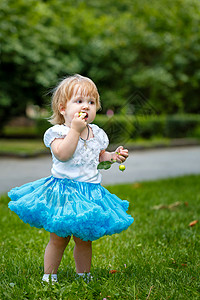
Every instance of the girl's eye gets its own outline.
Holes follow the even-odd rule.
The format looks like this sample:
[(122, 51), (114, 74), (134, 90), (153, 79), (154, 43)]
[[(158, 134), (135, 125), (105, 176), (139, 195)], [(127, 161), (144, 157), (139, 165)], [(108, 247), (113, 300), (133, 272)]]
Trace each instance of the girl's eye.
[(89, 100), (89, 104), (93, 104), (91, 105), (95, 104), (95, 101), (91, 100), (90, 102)]
[(75, 102), (79, 103), (82, 103), (82, 100), (78, 100)]

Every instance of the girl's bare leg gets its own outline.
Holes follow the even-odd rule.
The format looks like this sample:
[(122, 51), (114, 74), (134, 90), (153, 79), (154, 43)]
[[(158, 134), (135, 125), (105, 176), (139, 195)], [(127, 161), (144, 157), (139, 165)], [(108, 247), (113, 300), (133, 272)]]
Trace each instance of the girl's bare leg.
[(56, 274), (59, 266), (65, 249), (69, 242), (71, 237), (69, 236), (65, 238), (60, 237), (58, 236), (54, 233), (50, 233), (50, 240), (46, 248), (44, 258), (44, 273), (47, 274)]
[(92, 256), (92, 242), (90, 241), (84, 241), (74, 236), (73, 237), (73, 238), (75, 242), (74, 253), (73, 251), (76, 268), (76, 272), (78, 273), (82, 273), (86, 272), (88, 273), (90, 272)]

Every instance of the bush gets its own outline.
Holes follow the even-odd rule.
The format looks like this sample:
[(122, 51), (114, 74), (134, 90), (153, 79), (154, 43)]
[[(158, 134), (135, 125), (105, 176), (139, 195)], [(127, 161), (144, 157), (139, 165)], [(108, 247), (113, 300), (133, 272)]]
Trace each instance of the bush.
[(50, 122), (46, 119), (44, 119), (40, 118), (36, 120), (36, 128), (37, 136), (41, 138), (41, 136), (42, 138), (46, 130), (52, 126)]
[(196, 132), (198, 126), (200, 126), (200, 115), (174, 115), (170, 116), (167, 116), (166, 118), (166, 122), (165, 127), (164, 136), (171, 138), (177, 138), (190, 137), (194, 137), (195, 135), (195, 130)]
[(95, 123), (106, 131), (110, 139), (110, 142), (113, 143), (130, 139), (142, 138), (147, 139), (154, 137), (179, 138), (194, 137), (200, 137), (200, 115), (189, 115), (151, 116), (122, 116), (116, 115), (109, 119), (107, 116), (100, 115), (95, 119)]
[(193, 135), (195, 138), (199, 138), (200, 140), (200, 125), (198, 126), (197, 126), (193, 133)]
[(109, 117), (100, 115), (95, 119), (94, 123), (96, 124), (103, 129), (107, 134), (109, 138), (110, 143), (118, 143), (123, 141), (124, 142), (130, 139), (131, 135), (134, 130), (133, 116), (119, 115), (114, 115), (113, 117)]
[(134, 129), (133, 133), (131, 137), (132, 138), (137, 138), (141, 137), (146, 139), (150, 139), (153, 136), (163, 136), (163, 134), (165, 127), (165, 116), (150, 116), (148, 117), (141, 117), (137, 118), (133, 117)]
[[(123, 142), (124, 143), (129, 140), (133, 140), (139, 138), (150, 139), (153, 137), (178, 138), (184, 138), (189, 137), (200, 138), (200, 115), (186, 115), (156, 116), (146, 116), (120, 115), (116, 115), (109, 117), (105, 115), (97, 115), (95, 119), (94, 123), (104, 130), (107, 134), (109, 138), (110, 143), (114, 144)], [(22, 127), (18, 128), (14, 127), (6, 128), (5, 127), (3, 136), (6, 137), (33, 138), (42, 138), (45, 132), (48, 128), (52, 126), (47, 119), (37, 119), (35, 127), (30, 128), (26, 128)]]

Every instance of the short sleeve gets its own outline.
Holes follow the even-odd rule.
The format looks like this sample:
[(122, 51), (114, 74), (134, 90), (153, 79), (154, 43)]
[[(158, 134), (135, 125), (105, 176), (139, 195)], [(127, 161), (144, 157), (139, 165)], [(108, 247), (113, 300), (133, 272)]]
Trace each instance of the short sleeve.
[(107, 135), (105, 131), (97, 126), (98, 125), (93, 125), (93, 127), (91, 128), (95, 129), (95, 132), (97, 136), (98, 140), (100, 144), (100, 150), (103, 150), (107, 148), (109, 144), (109, 140)]
[(102, 147), (101, 150), (103, 150), (107, 148), (109, 144), (109, 140), (107, 135), (103, 129), (102, 128), (100, 132), (101, 132)]
[(50, 147), (50, 146), (54, 139), (60, 138), (64, 138), (67, 134), (69, 130), (69, 128), (61, 125), (56, 125), (52, 127), (51, 127), (45, 132), (44, 137), (44, 143), (46, 147)]

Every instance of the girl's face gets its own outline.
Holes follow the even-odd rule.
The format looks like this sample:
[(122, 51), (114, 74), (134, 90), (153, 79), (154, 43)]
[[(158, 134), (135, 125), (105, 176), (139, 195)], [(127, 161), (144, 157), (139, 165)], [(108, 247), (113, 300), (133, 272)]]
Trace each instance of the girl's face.
[(70, 126), (71, 122), (74, 117), (75, 113), (79, 113), (82, 112), (86, 113), (86, 115), (85, 119), (88, 125), (90, 123), (95, 119), (96, 115), (96, 99), (89, 97), (90, 96), (75, 95), (66, 103), (66, 107), (61, 108), (60, 112), (61, 112), (65, 120), (65, 124), (69, 126)]

